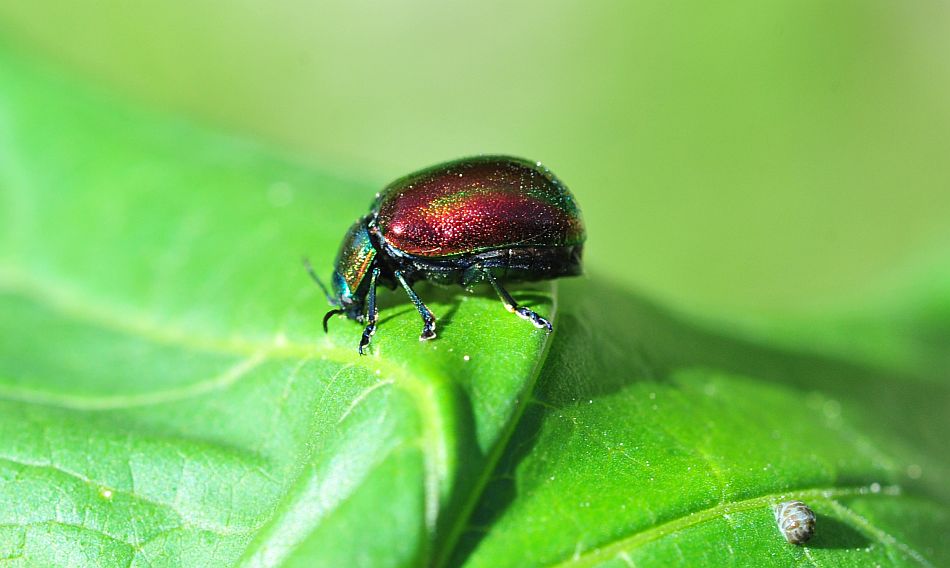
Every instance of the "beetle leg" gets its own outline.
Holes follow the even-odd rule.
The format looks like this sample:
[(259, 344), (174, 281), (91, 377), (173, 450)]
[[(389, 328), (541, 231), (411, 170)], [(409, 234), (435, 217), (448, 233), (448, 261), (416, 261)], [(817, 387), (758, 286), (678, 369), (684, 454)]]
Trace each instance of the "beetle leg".
[(404, 289), (416, 308), (423, 320), (424, 324), (423, 329), (420, 335), (420, 341), (424, 341), (432, 339), (436, 337), (435, 329), (436, 325), (436, 321), (435, 317), (431, 311), (421, 300), (413, 290), (400, 271), (395, 271), (394, 275)]
[(358, 350), (360, 355), (365, 355), (365, 348), (369, 345), (371, 338), (375, 333), (378, 316), (378, 309), (376, 303), (376, 284), (380, 269), (377, 267), (373, 269), (369, 286), (368, 297), (367, 312), (366, 319), (368, 323), (363, 331)]
[(547, 320), (535, 312), (527, 308), (519, 306), (517, 303), (488, 270), (482, 270), (483, 273), (491, 284), (502, 301), (506, 309), (522, 318), (531, 322), (539, 329), (545, 329), (549, 334), (553, 329), (552, 324)]

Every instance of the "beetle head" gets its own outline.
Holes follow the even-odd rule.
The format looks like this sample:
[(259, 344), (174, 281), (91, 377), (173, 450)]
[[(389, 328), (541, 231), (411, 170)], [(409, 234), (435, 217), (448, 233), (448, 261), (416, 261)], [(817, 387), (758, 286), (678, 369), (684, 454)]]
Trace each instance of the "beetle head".
[(326, 288), (307, 262), (308, 271), (324, 292), (329, 303), (335, 307), (324, 316), (323, 325), (326, 332), (329, 318), (337, 314), (343, 314), (354, 320), (363, 321), (364, 304), (369, 284), (367, 276), (371, 271), (376, 254), (376, 250), (370, 238), (366, 225), (366, 219), (360, 219), (346, 232), (335, 262), (335, 269), (331, 278), (332, 292)]
[(337, 309), (331, 310), (325, 317), (325, 323), (327, 317), (331, 316), (338, 313), (341, 313), (352, 319), (362, 322), (363, 318), (365, 291), (360, 294), (360, 289), (364, 275), (361, 275), (360, 280), (355, 289), (351, 288), (346, 278), (340, 271), (340, 266), (334, 271), (331, 280), (333, 295), (329, 299), (331, 304), (337, 306)]

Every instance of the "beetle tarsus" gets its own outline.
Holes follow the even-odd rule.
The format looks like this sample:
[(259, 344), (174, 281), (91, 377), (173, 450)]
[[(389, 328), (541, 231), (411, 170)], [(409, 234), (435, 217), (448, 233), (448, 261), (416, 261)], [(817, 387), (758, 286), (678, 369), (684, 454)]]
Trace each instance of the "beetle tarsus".
[(522, 307), (516, 307), (514, 311), (518, 316), (533, 323), (538, 329), (545, 329), (547, 333), (551, 333), (553, 330), (553, 326), (549, 321), (530, 309)]
[(400, 271), (394, 271), (394, 276), (404, 289), (422, 318), (424, 323), (423, 329), (420, 335), (420, 341), (426, 341), (436, 338), (435, 328), (436, 324), (436, 318), (429, 308), (423, 303)]
[(483, 274), (495, 290), (507, 310), (530, 322), (537, 328), (546, 330), (547, 334), (553, 332), (553, 326), (549, 321), (530, 309), (519, 306), (509, 293), (508, 293), (488, 270), (483, 270)]
[(379, 267), (374, 267), (372, 272), (368, 294), (368, 300), (366, 318), (367, 324), (363, 331), (358, 350), (360, 355), (366, 355), (365, 351), (369, 344), (373, 335), (375, 334), (378, 317), (378, 308), (376, 302), (376, 286), (380, 271)]
[(436, 325), (434, 317), (430, 320), (425, 320), (424, 326), (419, 339), (421, 341), (425, 341), (430, 340), (436, 338), (436, 334), (435, 329)]
[(360, 355), (365, 355), (367, 348), (370, 344), (371, 338), (375, 333), (376, 329), (376, 322), (374, 321), (365, 327), (363, 331), (358, 350)]

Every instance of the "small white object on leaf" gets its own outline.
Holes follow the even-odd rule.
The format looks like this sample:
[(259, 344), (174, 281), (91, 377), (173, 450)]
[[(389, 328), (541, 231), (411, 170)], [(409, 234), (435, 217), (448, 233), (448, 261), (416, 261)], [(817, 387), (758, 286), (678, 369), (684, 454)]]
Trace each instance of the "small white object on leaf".
[(780, 503), (774, 507), (776, 521), (782, 534), (790, 544), (804, 544), (814, 535), (816, 520), (815, 514), (804, 502), (794, 500)]

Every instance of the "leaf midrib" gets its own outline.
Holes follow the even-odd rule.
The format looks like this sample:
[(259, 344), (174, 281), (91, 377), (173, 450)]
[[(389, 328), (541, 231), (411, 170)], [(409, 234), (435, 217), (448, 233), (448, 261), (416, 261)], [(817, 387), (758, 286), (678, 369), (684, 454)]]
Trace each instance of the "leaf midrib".
[[(308, 345), (293, 342), (278, 334), (272, 343), (235, 338), (224, 339), (169, 326), (155, 324), (147, 318), (124, 309), (120, 310), (85, 296), (68, 286), (59, 284), (48, 278), (40, 278), (8, 266), (0, 266), (0, 293), (19, 296), (49, 308), (66, 317), (96, 327), (141, 338), (153, 343), (188, 350), (199, 350), (244, 357), (235, 367), (257, 365), (266, 360), (318, 358), (343, 365), (361, 366), (371, 373), (377, 369), (394, 379), (393, 386), (405, 392), (414, 403), (423, 425), (424, 489), (426, 526), (430, 539), (435, 535), (440, 507), (449, 475), (448, 458), (451, 454), (438, 392), (440, 379), (421, 381), (402, 367), (382, 358), (372, 357), (372, 369), (361, 358), (354, 361), (353, 353), (336, 346), (325, 340)], [(0, 398), (60, 408), (88, 411), (112, 410), (126, 407), (118, 396), (109, 398), (69, 396), (51, 392), (0, 385)], [(165, 403), (207, 393), (209, 389), (199, 387), (209, 381), (200, 382), (164, 391), (154, 391), (137, 396), (136, 407), (145, 402)], [(211, 378), (212, 387), (216, 384), (223, 388), (232, 385), (251, 369), (246, 369), (225, 380)], [(184, 390), (187, 396), (175, 397), (168, 394)]]
[[(883, 487), (864, 486), (813, 488), (766, 494), (739, 501), (723, 501), (712, 507), (684, 515), (613, 541), (583, 553), (550, 565), (550, 568), (579, 568), (592, 567), (615, 558), (619, 558), (629, 552), (650, 542), (677, 534), (694, 527), (722, 518), (726, 515), (770, 506), (785, 500), (820, 500), (828, 502), (837, 509), (844, 508), (836, 499), (855, 496), (898, 497), (904, 494), (898, 485)], [(852, 515), (842, 515), (849, 524), (858, 531), (874, 538), (886, 546), (894, 545), (923, 566), (933, 566), (921, 553), (865, 520), (861, 523), (856, 523)]]
[[(534, 389), (552, 344), (555, 331), (546, 337), (542, 347), (542, 351), (531, 371), (531, 375), (519, 393), (515, 410), (504, 426), (488, 455), (485, 463), (456, 518), (455, 524), (449, 527), (445, 540), (437, 550), (433, 565), (440, 568), (446, 565), (450, 561), (459, 540), (464, 532), (475, 509), (491, 479), (496, 467), (516, 430), (527, 407), (534, 401), (532, 397)], [(558, 306), (558, 298), (556, 282), (551, 286), (551, 304), (549, 316), (553, 321), (556, 317)]]

